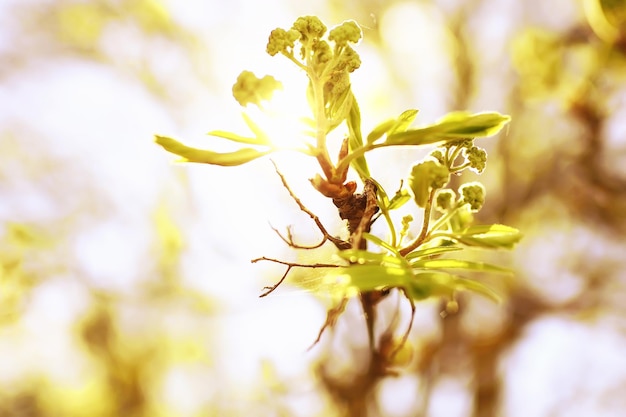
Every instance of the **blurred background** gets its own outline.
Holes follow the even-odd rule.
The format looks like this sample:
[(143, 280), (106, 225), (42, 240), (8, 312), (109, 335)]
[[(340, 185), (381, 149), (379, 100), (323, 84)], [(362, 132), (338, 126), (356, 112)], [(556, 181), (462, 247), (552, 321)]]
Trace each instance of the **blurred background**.
[[(345, 0), (341, 1), (239, 0), (0, 0), (0, 416), (446, 416), (623, 416), (626, 408), (626, 60), (626, 3), (622, 0)], [(289, 28), (299, 15), (317, 14), (329, 27), (351, 18), (363, 25), (364, 41), (357, 47), (364, 65), (353, 75), (353, 88), (361, 106), (365, 130), (412, 107), (421, 110), (416, 124), (429, 124), (451, 110), (494, 111), (512, 115), (512, 122), (499, 136), (480, 141), (490, 154), (487, 169), (480, 177), (489, 194), (478, 221), (518, 226), (526, 236), (512, 252), (480, 253), (480, 259), (515, 268), (515, 279), (490, 278), (505, 300), (500, 306), (474, 295), (460, 295), (458, 314), (443, 315), (439, 300), (419, 303), (410, 342), (414, 356), (396, 377), (383, 378), (366, 396), (355, 387), (368, 346), (358, 303), (351, 303), (334, 331), (327, 332), (317, 346), (308, 351), (333, 301), (301, 286), (287, 284), (265, 299), (257, 296), (285, 273), (280, 265), (249, 262), (263, 255), (292, 261), (297, 256), (271, 231), (293, 225), (294, 235), (304, 243), (318, 239), (314, 225), (293, 203), (267, 159), (236, 168), (172, 164), (174, 158), (152, 143), (155, 132), (200, 145), (221, 146), (205, 132), (216, 129), (246, 132), (230, 89), (242, 69), (275, 75), (304, 99), (301, 75), (284, 60), (264, 54), (268, 34), (275, 27)], [(275, 157), (296, 192), (331, 230), (342, 230), (333, 206), (309, 189), (316, 168), (292, 154)], [(369, 165), (390, 192), (426, 151), (402, 150), (374, 155)], [(408, 321), (407, 307), (391, 296), (381, 311)]]

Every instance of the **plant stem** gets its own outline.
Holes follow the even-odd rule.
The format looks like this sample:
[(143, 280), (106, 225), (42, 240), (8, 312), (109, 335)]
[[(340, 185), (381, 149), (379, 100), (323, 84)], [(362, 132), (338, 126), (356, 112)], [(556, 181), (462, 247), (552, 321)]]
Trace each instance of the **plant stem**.
[(434, 196), (437, 190), (433, 188), (430, 192), (426, 205), (424, 209), (424, 217), (421, 231), (419, 235), (407, 246), (399, 251), (402, 256), (405, 256), (414, 250), (421, 245), (428, 236), (429, 228), (430, 217), (431, 215)]

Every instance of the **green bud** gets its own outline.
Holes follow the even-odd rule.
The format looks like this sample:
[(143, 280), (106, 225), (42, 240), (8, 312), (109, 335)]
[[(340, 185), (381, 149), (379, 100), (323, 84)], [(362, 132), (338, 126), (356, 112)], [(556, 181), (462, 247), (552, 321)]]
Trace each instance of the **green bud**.
[(312, 47), (314, 59), (317, 64), (324, 64), (328, 62), (332, 59), (333, 55), (330, 47), (326, 41), (322, 40), (319, 40), (314, 42)]
[(487, 154), (485, 150), (475, 146), (470, 147), (472, 148), (464, 148), (463, 152), (465, 159), (469, 162), (471, 170), (479, 174), (483, 172), (486, 166)]
[(468, 204), (472, 212), (476, 212), (480, 210), (484, 204), (485, 200), (485, 188), (481, 183), (477, 182), (470, 182), (460, 186), (459, 192), (462, 196), (461, 203)]
[(270, 56), (274, 56), (279, 53), (290, 53), (294, 47), (295, 41), (300, 38), (300, 33), (292, 29), (288, 31), (278, 28), (271, 32), (269, 38), (266, 50)]
[(300, 33), (301, 35), (301, 39), (304, 43), (310, 40), (317, 40), (321, 38), (325, 33), (327, 29), (325, 25), (321, 21), (318, 17), (314, 16), (304, 16), (299, 18), (293, 23), (292, 29)]
[(360, 67), (361, 63), (360, 57), (356, 51), (349, 46), (345, 46), (345, 47), (339, 59), (335, 69), (341, 71), (346, 71), (351, 73)]
[(451, 208), (453, 204), (456, 199), (456, 196), (453, 190), (447, 189), (442, 189), (437, 193), (436, 202), (436, 208), (441, 212), (445, 212)]
[(425, 207), (431, 190), (442, 188), (447, 184), (450, 178), (450, 174), (447, 167), (434, 160), (429, 159), (417, 164), (413, 166), (409, 179), (409, 184), (414, 196), (417, 205), (421, 207)]
[(443, 165), (445, 161), (444, 160), (444, 156), (443, 152), (439, 149), (434, 149), (430, 154), (431, 157), (435, 159), (441, 164)]
[(243, 71), (238, 77), (236, 82), (231, 89), (234, 97), (241, 106), (245, 106), (251, 103), (258, 106), (262, 100), (270, 100), (275, 90), (282, 88), (282, 84), (273, 77), (268, 75), (267, 75), (260, 79), (253, 73), (249, 71)]
[(348, 42), (357, 43), (362, 37), (362, 33), (361, 29), (357, 23), (352, 20), (348, 20), (337, 26), (330, 31), (328, 38), (329, 40), (334, 42), (338, 46), (345, 46)]

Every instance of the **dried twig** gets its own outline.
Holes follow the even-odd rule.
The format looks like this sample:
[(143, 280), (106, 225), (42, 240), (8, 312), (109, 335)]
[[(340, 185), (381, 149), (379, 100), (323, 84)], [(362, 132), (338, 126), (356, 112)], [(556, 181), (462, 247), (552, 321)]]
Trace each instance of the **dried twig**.
[(282, 233), (272, 226), (270, 226), (279, 237), (289, 246), (295, 249), (303, 249), (308, 250), (315, 249), (320, 247), (328, 240), (326, 236), (324, 236), (320, 243), (313, 245), (308, 246), (306, 245), (302, 245), (295, 243), (291, 229), (293, 228), (290, 226), (287, 227), (287, 236), (285, 237)]
[(347, 305), (348, 299), (347, 297), (344, 297), (337, 306), (327, 311), (326, 321), (320, 329), (317, 337), (310, 347), (307, 350), (311, 349), (320, 341), (323, 334), (326, 329), (330, 327), (331, 328), (335, 325), (337, 320), (341, 315), (344, 311)]
[(409, 324), (400, 342), (396, 347), (392, 353), (391, 358), (395, 357), (395, 356), (402, 348), (406, 343), (410, 334), (413, 325), (416, 309), (414, 301), (408, 294), (406, 290), (402, 288), (398, 288), (403, 294), (405, 298), (409, 301), (411, 308), (411, 316)]
[(263, 288), (264, 292), (259, 297), (264, 297), (268, 295), (276, 289), (286, 278), (291, 269), (295, 267), (306, 268), (334, 268), (341, 267), (341, 265), (331, 264), (318, 263), (312, 264), (304, 264), (282, 261), (277, 259), (265, 257), (262, 257), (251, 260), (252, 263), (256, 263), (260, 261), (267, 261), (276, 263), (287, 266), (287, 268), (285, 272), (278, 282), (272, 286), (267, 286)]
[(327, 240), (333, 243), (338, 249), (343, 250), (348, 249), (351, 247), (350, 243), (343, 240), (330, 235), (319, 219), (319, 217), (309, 210), (293, 192), (289, 186), (284, 176), (280, 171), (278, 167), (275, 162), (271, 160), (276, 172), (279, 176), (284, 187), (289, 193), (292, 198), (296, 203), (300, 209), (311, 217), (316, 224), (318, 228), (321, 232), (324, 238), (322, 244)]

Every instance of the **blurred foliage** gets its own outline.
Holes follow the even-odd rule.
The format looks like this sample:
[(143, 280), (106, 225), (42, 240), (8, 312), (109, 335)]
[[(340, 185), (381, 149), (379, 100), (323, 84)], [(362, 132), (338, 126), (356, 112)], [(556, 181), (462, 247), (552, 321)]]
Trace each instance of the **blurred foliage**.
[(62, 2), (55, 4), (46, 19), (50, 21), (54, 31), (63, 44), (83, 52), (93, 51), (97, 46), (104, 31), (108, 25), (116, 21), (128, 21), (134, 23), (145, 35), (152, 35), (157, 34), (175, 36), (180, 33), (181, 28), (175, 25), (171, 20), (167, 10), (161, 2), (154, 0), (126, 0), (116, 4), (108, 1), (72, 2)]
[[(494, 1), (442, 2), (420, 2), (434, 7), (457, 51), (440, 50), (452, 57), (454, 83), (441, 91), (450, 110), (488, 104), (512, 116), (513, 124), (489, 149), (490, 167), (482, 177), (490, 191), (489, 202), (477, 217), (483, 222), (506, 222), (526, 231), (527, 239), (517, 258), (494, 259), (498, 264), (508, 262), (518, 270), (516, 278), (491, 282), (505, 298), (502, 306), (491, 308), (474, 298), (461, 297), (456, 305), (434, 305), (433, 330), (424, 325), (411, 335), (405, 378), (419, 378), (418, 403), (409, 415), (425, 415), (437, 382), (446, 378), (461, 380), (472, 401), (467, 415), (482, 417), (501, 415), (504, 398), (502, 364), (507, 352), (520, 341), (528, 324), (546, 315), (561, 314), (592, 324), (599, 316), (622, 320), (626, 311), (622, 297), (626, 292), (623, 236), (626, 231), (626, 149), (623, 123), (626, 107), (626, 2), (619, 0), (582, 0), (574, 3), (575, 15), (557, 25), (534, 9), (535, 2), (519, 2), (521, 8), (504, 40), (477, 29)], [(74, 204), (74, 196), (95, 201), (96, 191), (77, 186), (73, 195), (56, 196), (65, 211), (60, 218), (20, 219), (4, 208), (14, 189), (31, 184), (24, 193), (49, 194), (55, 183), (87, 180), (78, 161), (63, 161), (43, 155), (45, 148), (24, 141), (28, 128), (9, 126), (20, 135), (8, 141), (4, 125), (0, 168), (0, 348), (5, 358), (0, 379), (0, 415), (12, 417), (79, 416), (346, 415), (353, 384), (361, 378), (364, 345), (355, 343), (335, 357), (323, 348), (307, 383), (280, 374), (275, 364), (264, 363), (254, 397), (225, 393), (216, 349), (218, 330), (206, 320), (219, 312), (219, 302), (186, 285), (181, 266), (186, 238), (182, 216), (165, 203), (152, 208), (151, 258), (138, 260), (146, 276), (130, 295), (106, 290), (95, 285), (85, 271), (76, 270), (66, 246), (72, 243), (73, 233), (110, 206)], [(174, 87), (193, 77), (207, 77), (206, 65), (194, 60), (194, 34), (174, 21), (164, 4), (155, 0), (91, 1), (16, 2), (12, 10), (22, 26), (15, 43), (2, 50), (2, 82), (31, 65), (36, 66), (59, 54), (127, 69), (150, 89), (177, 103), (190, 90)], [(380, 24), (386, 12), (401, 1), (328, 1), (333, 22), (352, 17), (364, 26), (364, 37), (383, 57), (397, 83), (386, 90), (392, 101), (407, 94), (408, 84), (386, 46)], [(51, 304), (50, 310), (33, 312), (35, 300), (50, 289), (46, 284), (67, 279), (85, 292), (68, 292), (67, 309), (74, 302), (84, 306), (74, 311), (69, 330), (52, 326), (63, 305)], [(195, 69), (178, 77), (176, 71), (161, 73), (147, 55), (167, 47), (145, 41), (156, 37), (181, 50)], [(120, 56), (101, 46), (103, 36), (127, 23), (142, 35), (128, 40), (144, 45), (137, 55)], [(366, 399), (367, 415), (386, 415), (385, 397), (379, 393)], [(353, 339), (360, 317), (336, 334), (337, 343)], [(579, 290), (557, 285), (559, 277), (570, 274), (580, 281)], [(170, 396), (194, 396), (199, 406), (186, 408)], [(57, 338), (67, 339), (65, 356), (55, 357)], [(49, 369), (52, 360), (62, 362), (63, 377)], [(496, 45), (505, 44), (501, 57), (489, 55)], [(300, 402), (303, 391), (314, 392), (314, 400)], [(388, 315), (398, 315), (397, 306), (389, 301)], [(334, 384), (339, 373), (344, 381), (341, 387)], [(47, 318), (41, 327), (32, 321)], [(413, 52), (406, 50), (402, 62)]]
[(4, 233), (0, 240), (0, 324), (9, 324), (16, 321), (25, 307), (30, 290), (39, 283), (37, 271), (33, 269), (33, 261), (42, 257), (37, 255), (50, 248), (54, 243), (53, 237), (45, 236), (37, 227), (25, 224), (6, 222), (4, 226)]

